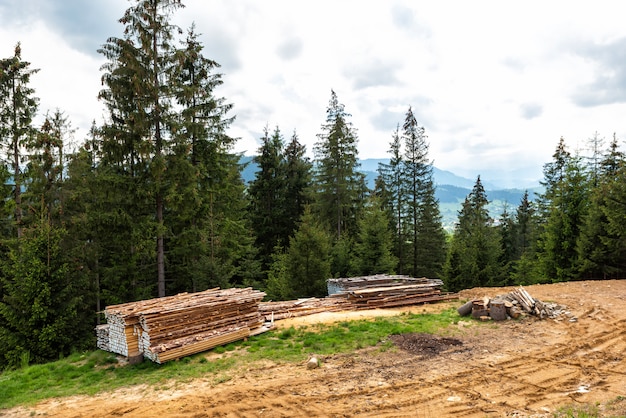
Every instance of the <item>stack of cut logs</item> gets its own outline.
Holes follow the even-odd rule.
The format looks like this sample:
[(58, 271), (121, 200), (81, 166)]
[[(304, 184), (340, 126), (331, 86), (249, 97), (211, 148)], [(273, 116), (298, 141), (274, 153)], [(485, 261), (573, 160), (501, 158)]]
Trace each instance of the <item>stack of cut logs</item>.
[[(264, 326), (264, 319), (257, 308), (265, 293), (249, 288), (244, 289), (213, 289), (191, 294), (183, 293), (175, 296), (110, 306), (104, 310), (108, 325), (108, 350), (129, 357), (140, 355), (158, 363), (176, 359), (210, 349), (214, 347), (242, 339), (269, 329)], [(97, 329), (98, 333), (104, 335), (104, 331)], [(97, 346), (104, 349), (104, 343)]]
[(456, 310), (462, 317), (471, 314), (473, 318), (480, 319), (504, 320), (508, 317), (516, 319), (525, 314), (536, 316), (542, 319), (547, 317), (554, 318), (562, 313), (561, 307), (555, 304), (548, 304), (534, 298), (522, 287), (503, 295), (499, 295), (492, 299), (486, 297), (469, 301)]
[(337, 281), (332, 285), (344, 289), (330, 295), (331, 298), (344, 298), (351, 304), (353, 309), (365, 309), (384, 308), (406, 306), (430, 302), (458, 299), (458, 295), (441, 291), (443, 284), (442, 280), (422, 278), (417, 279), (404, 276), (396, 276), (379, 275), (367, 277), (344, 279), (330, 279)]

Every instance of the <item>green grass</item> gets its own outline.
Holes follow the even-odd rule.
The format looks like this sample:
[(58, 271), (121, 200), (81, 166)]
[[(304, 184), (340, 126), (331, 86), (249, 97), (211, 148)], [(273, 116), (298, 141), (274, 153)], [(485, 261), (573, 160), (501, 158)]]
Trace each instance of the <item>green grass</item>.
[(403, 314), (399, 316), (337, 323), (332, 325), (323, 324), (272, 331), (215, 349), (211, 352), (220, 355), (208, 360), (206, 352), (161, 365), (148, 361), (135, 365), (117, 366), (117, 359), (115, 355), (100, 350), (83, 353), (76, 353), (64, 359), (46, 364), (27, 366), (0, 374), (0, 409), (23, 405), (31, 405), (43, 399), (75, 395), (90, 395), (123, 387), (144, 384), (160, 387), (201, 377), (209, 377), (215, 385), (230, 380), (234, 370), (248, 363), (263, 360), (275, 362), (296, 362), (305, 360), (309, 354), (324, 355), (344, 353), (378, 345), (384, 350), (388, 347), (387, 337), (392, 334), (416, 332), (445, 334), (448, 326), (457, 323), (460, 318), (453, 308), (438, 314)]
[(559, 408), (553, 415), (554, 418), (622, 418), (626, 416), (626, 396), (619, 396), (605, 403), (601, 403), (577, 405), (570, 405)]

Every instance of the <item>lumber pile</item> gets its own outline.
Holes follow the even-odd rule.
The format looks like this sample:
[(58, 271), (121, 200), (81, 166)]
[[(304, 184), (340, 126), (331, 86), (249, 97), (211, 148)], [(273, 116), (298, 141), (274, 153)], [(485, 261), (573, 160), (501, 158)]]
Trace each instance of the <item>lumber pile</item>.
[[(328, 295), (339, 293), (378, 287), (387, 287), (400, 285), (434, 283), (435, 281), (425, 278), (414, 278), (404, 275), (398, 275), (379, 274), (367, 276), (346, 278), (332, 278), (327, 280)], [(437, 280), (440, 287), (444, 284), (441, 281)]]
[(214, 289), (190, 294), (184, 293), (174, 296), (110, 306), (104, 310), (108, 325), (109, 351), (129, 357), (141, 355), (155, 362), (161, 363), (211, 349), (267, 330), (264, 319), (259, 310), (259, 303), (266, 294), (249, 288), (243, 289)]
[(102, 324), (97, 326), (96, 325), (97, 348), (106, 351), (111, 351), (109, 345), (110, 338), (109, 335), (109, 324)]
[(308, 298), (288, 301), (279, 301), (261, 302), (259, 306), (259, 310), (267, 322), (271, 322), (278, 320), (303, 316), (324, 312), (333, 312), (353, 309), (351, 305), (341, 298)]
[(486, 320), (484, 319), (503, 320), (509, 318), (516, 319), (523, 315), (529, 315), (537, 317), (541, 319), (548, 318), (554, 319), (567, 312), (565, 311), (564, 307), (554, 303), (546, 303), (532, 297), (522, 286), (508, 293), (491, 298), (486, 297), (469, 301), (456, 310), (461, 316), (472, 315), (473, 318)]
[(437, 279), (414, 279), (403, 276), (392, 276), (381, 275), (348, 279), (334, 279), (346, 281), (340, 284), (347, 289), (330, 295), (331, 298), (343, 298), (352, 305), (353, 309), (368, 309), (398, 307), (424, 303), (458, 299), (458, 294), (442, 292), (443, 282)]

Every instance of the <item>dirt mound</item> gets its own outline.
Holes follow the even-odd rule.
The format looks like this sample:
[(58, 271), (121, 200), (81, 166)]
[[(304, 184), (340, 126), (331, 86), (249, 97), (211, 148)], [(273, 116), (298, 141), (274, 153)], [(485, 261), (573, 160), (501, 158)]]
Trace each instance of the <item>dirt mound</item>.
[[(422, 337), (418, 334), (393, 337), (401, 349), (368, 348), (351, 354), (326, 357), (321, 368), (307, 370), (305, 357), (300, 364), (278, 365), (268, 362), (254, 364), (220, 379), (209, 378), (157, 387), (135, 387), (89, 397), (85, 396), (49, 400), (32, 407), (0, 412), (0, 416), (97, 417), (139, 417), (154, 416), (188, 418), (213, 417), (280, 417), (303, 416), (328, 417), (549, 417), (560, 406), (571, 404), (601, 405), (600, 416), (626, 416), (626, 297), (626, 280), (613, 281), (576, 282), (524, 287), (533, 297), (566, 306), (578, 320), (526, 318), (478, 324), (470, 319), (463, 319), (443, 338)], [(461, 292), (462, 301), (413, 307), (412, 312), (433, 311), (457, 306), (465, 300), (505, 293), (515, 288), (480, 288)], [(330, 322), (338, 320), (323, 314), (320, 320)], [(347, 320), (347, 315), (338, 313), (339, 320)], [(424, 358), (429, 351), (438, 354)], [(316, 319), (307, 317), (307, 324)], [(447, 340), (459, 340), (462, 345)]]
[(419, 355), (423, 358), (428, 358), (433, 357), (454, 347), (462, 346), (464, 344), (460, 340), (455, 338), (439, 337), (428, 334), (416, 333), (409, 334), (405, 334), (393, 335), (388, 338), (398, 347), (413, 354)]

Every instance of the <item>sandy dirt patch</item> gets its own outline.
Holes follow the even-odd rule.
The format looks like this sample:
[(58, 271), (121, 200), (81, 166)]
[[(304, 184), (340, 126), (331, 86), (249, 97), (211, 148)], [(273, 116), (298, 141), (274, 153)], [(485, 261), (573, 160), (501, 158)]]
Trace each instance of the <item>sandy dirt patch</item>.
[[(577, 282), (524, 287), (532, 296), (541, 300), (566, 305), (571, 314), (555, 320), (529, 318), (473, 326), (470, 319), (464, 319), (452, 333), (435, 342), (419, 335), (408, 336), (397, 342), (399, 348), (383, 351), (375, 347), (348, 354), (325, 357), (320, 369), (306, 369), (306, 358), (299, 364), (277, 365), (270, 362), (254, 364), (247, 369), (235, 372), (228, 381), (217, 383), (213, 380), (201, 379), (166, 390), (148, 387), (131, 387), (92, 397), (81, 396), (48, 400), (31, 407), (0, 411), (0, 416), (97, 417), (171, 417), (190, 418), (213, 417), (350, 417), (354, 416), (373, 417), (547, 417), (560, 406), (581, 403), (605, 402), (626, 395), (626, 281)], [(284, 327), (356, 319), (375, 314), (397, 314), (402, 311), (431, 312), (452, 306), (459, 307), (461, 302), (448, 302), (380, 312), (359, 312), (317, 315), (280, 321), (277, 326)], [(513, 288), (480, 288), (461, 292), (462, 299), (504, 294)], [(436, 348), (427, 356), (423, 354), (435, 344)]]

